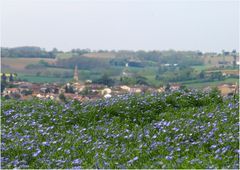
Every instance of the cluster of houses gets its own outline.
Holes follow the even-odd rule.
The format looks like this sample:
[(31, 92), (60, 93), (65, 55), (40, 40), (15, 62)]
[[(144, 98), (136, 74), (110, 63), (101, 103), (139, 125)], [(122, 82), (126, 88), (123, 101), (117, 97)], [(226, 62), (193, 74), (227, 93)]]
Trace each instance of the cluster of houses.
[[(152, 93), (161, 93), (166, 91), (174, 91), (179, 90), (182, 86), (181, 84), (173, 83), (167, 86), (163, 87), (155, 88), (143, 85), (128, 86), (126, 85), (118, 85), (110, 88), (104, 85), (98, 84), (94, 84), (89, 80), (84, 83), (80, 83), (78, 77), (78, 72), (77, 67), (75, 67), (74, 76), (74, 81), (63, 85), (55, 83), (49, 84), (50, 83), (39, 84), (27, 82), (17, 81), (9, 81), (9, 86), (3, 90), (1, 95), (7, 98), (30, 99), (35, 98), (33, 97), (40, 98), (46, 98), (56, 100), (62, 100), (62, 98), (69, 99), (73, 99), (81, 101), (86, 100), (93, 100), (101, 98), (107, 98), (120, 95), (127, 93), (143, 93), (147, 92)], [(240, 92), (239, 91), (239, 87), (236, 82), (236, 84), (223, 84), (218, 86), (218, 88), (223, 95), (228, 95)], [(206, 87), (205, 90), (209, 90)]]
[[(57, 83), (49, 84), (38, 84), (27, 82), (11, 82), (12, 88), (5, 88), (3, 92), (2, 91), (2, 96), (12, 98), (27, 99), (31, 99), (35, 97), (38, 98), (47, 98), (55, 100), (61, 100), (60, 95), (64, 95), (65, 98), (69, 99), (73, 99), (81, 101), (86, 100), (93, 100), (101, 98), (109, 98), (113, 96), (116, 96), (128, 93), (140, 93), (144, 92), (155, 93), (161, 93), (166, 91), (166, 87), (155, 88), (147, 86), (130, 86), (122, 85), (111, 87), (111, 88), (104, 85), (87, 83), (83, 84), (78, 82), (68, 83), (64, 85), (56, 84)], [(238, 92), (239, 88), (237, 84), (223, 84), (218, 86), (218, 88), (223, 95), (228, 95), (233, 94)], [(179, 90), (182, 85), (173, 83), (168, 88), (168, 90), (173, 91)], [(68, 89), (72, 89), (69, 92)], [(207, 88), (203, 89), (206, 90)]]
[[(86, 83), (84, 84), (77, 82), (68, 83), (64, 85), (56, 84), (58, 83), (48, 84), (49, 83), (39, 84), (27, 82), (11, 82), (11, 87), (3, 89), (2, 96), (11, 98), (28, 99), (32, 99), (33, 97), (42, 98), (46, 98), (58, 100), (60, 95), (64, 95), (65, 98), (80, 100), (91, 100), (102, 98), (107, 98), (128, 93), (137, 93), (148, 92), (152, 93), (157, 92), (164, 92), (166, 87), (154, 88), (150, 87), (141, 85), (141, 86), (131, 86), (122, 85), (111, 87), (111, 88), (104, 85), (98, 84)], [(170, 90), (177, 90), (181, 88), (180, 84), (173, 84), (170, 86)]]

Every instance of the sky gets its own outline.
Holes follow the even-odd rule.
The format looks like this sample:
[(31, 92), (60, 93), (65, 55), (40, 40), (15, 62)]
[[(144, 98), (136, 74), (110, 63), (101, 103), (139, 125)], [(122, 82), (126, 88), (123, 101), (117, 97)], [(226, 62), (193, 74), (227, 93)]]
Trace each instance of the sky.
[(1, 46), (6, 47), (29, 46), (38, 46), (50, 50), (55, 47), (60, 50), (67, 51), (75, 48), (97, 50), (101, 49), (106, 50), (167, 50), (171, 49), (178, 50), (199, 50), (205, 52), (221, 52), (223, 49), (229, 51), (235, 49), (239, 50), (239, 12), (240, 6), (238, 1), (224, 0), (226, 1), (206, 0), (122, 0), (1, 0)]

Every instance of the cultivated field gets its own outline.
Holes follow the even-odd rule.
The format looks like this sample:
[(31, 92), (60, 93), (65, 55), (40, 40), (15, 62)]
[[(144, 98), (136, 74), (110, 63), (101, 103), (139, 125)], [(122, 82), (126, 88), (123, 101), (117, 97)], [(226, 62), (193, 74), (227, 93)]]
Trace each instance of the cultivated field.
[(83, 54), (83, 56), (91, 58), (102, 58), (105, 59), (103, 58), (107, 59), (114, 58), (116, 54), (117, 53), (109, 52), (93, 53), (95, 52), (91, 53)]
[(1, 58), (1, 65), (9, 66), (10, 67), (9, 69), (17, 70), (21, 71), (25, 70), (25, 67), (30, 64), (36, 64), (41, 60), (45, 61), (52, 64), (53, 63), (55, 62), (55, 59), (51, 59), (39, 58)]
[[(219, 61), (225, 61), (231, 63), (233, 63), (234, 59), (232, 56), (228, 56), (222, 57), (224, 56), (204, 56), (203, 59), (205, 65), (210, 65), (208, 64), (214, 65), (218, 65), (219, 63)], [(239, 61), (239, 57), (235, 60)]]
[(2, 168), (12, 169), (13, 168), (49, 169), (86, 168), (114, 169), (119, 168), (162, 168), (213, 169), (217, 168), (232, 169), (239, 169), (239, 99), (234, 97), (222, 98), (217, 92), (213, 92), (206, 94), (196, 91), (186, 92), (185, 91), (168, 94), (163, 94), (141, 95), (134, 96), (130, 95), (93, 102), (81, 103), (74, 101), (70, 101), (67, 103), (60, 103), (48, 100), (34, 100), (28, 101), (6, 100), (2, 100), (1, 107), (2, 116), (1, 121), (1, 138), (2, 142), (1, 149), (1, 160)]

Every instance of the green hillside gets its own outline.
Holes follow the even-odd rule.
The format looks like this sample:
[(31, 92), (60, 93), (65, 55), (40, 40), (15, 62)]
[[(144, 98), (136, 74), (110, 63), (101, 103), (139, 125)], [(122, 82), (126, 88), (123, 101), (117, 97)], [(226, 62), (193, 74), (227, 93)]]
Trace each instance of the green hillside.
[(80, 103), (76, 101), (70, 101), (66, 103), (61, 103), (49, 100), (34, 100), (28, 101), (6, 100), (2, 100), (1, 110), (2, 114), (1, 123), (1, 166), (5, 169), (19, 168), (28, 169), (78, 169), (82, 168), (99, 169), (124, 169), (128, 168), (163, 169), (238, 169), (239, 165), (239, 142), (238, 138), (239, 126), (239, 119), (238, 115), (239, 107), (239, 99), (234, 97), (222, 98), (217, 92), (213, 92), (206, 94), (196, 91), (186, 92), (185, 91), (168, 94), (130, 95), (92, 102)]

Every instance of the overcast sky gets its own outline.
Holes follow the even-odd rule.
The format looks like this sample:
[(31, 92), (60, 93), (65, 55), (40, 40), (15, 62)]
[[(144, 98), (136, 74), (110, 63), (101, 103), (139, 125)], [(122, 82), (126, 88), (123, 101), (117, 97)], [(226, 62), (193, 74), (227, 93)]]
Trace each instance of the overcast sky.
[(180, 50), (195, 50), (220, 52), (222, 49), (229, 50), (235, 49), (239, 50), (239, 1), (234, 1), (228, 0), (224, 1), (206, 0), (202, 1), (192, 0), (185, 1), (181, 0), (172, 1), (162, 0), (1, 0), (1, 46), (5, 47), (26, 46), (38, 46), (50, 50), (54, 47), (65, 51), (74, 48), (89, 48), (93, 50), (103, 49), (112, 50), (126, 49), (127, 50), (166, 50), (171, 49)]

